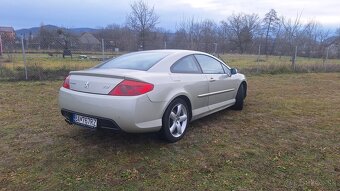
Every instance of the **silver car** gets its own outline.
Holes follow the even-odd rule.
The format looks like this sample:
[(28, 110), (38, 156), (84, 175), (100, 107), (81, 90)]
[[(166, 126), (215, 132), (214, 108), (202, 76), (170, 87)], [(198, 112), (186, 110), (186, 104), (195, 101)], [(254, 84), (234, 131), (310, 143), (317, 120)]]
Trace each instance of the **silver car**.
[(175, 142), (179, 140), (185, 135), (189, 122), (226, 108), (231, 107), (237, 110), (242, 110), (247, 90), (247, 84), (245, 76), (237, 72), (237, 70), (229, 67), (221, 60), (207, 53), (185, 50), (153, 50), (151, 51), (143, 51), (126, 54), (105, 62), (87, 70), (70, 72), (59, 92), (59, 103), (62, 114), (68, 123), (90, 128), (105, 128), (119, 130), (132, 133), (155, 132), (159, 131), (162, 136), (169, 142)]

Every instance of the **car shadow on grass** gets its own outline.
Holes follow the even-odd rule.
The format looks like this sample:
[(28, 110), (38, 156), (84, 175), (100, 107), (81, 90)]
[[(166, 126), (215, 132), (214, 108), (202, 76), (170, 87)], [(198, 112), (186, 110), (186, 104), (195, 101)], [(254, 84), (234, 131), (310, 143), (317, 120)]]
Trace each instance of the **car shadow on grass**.
[[(126, 133), (122, 131), (115, 131), (107, 129), (101, 129), (95, 130), (85, 129), (76, 126), (72, 126), (69, 135), (72, 139), (82, 144), (90, 145), (105, 146), (120, 146), (125, 147), (129, 145), (137, 145), (135, 144), (143, 145), (153, 145), (162, 146), (170, 144), (163, 140), (159, 133), (160, 132), (148, 133)], [(233, 111), (229, 109), (227, 109), (214, 113), (210, 115), (194, 121), (190, 123), (190, 126), (182, 140), (174, 144), (179, 145), (184, 142), (188, 143), (197, 141), (193, 140), (189, 140), (196, 138), (195, 134), (208, 128), (212, 126), (221, 125), (226, 115), (230, 115)]]
[(113, 145), (120, 145), (139, 144), (143, 144), (162, 143), (162, 140), (159, 138), (158, 133), (144, 133), (140, 134), (132, 133), (126, 133), (122, 131), (115, 131), (107, 129), (92, 130), (84, 129), (80, 129), (80, 127), (73, 127), (72, 134), (73, 134), (72, 138), (77, 141), (84, 142), (86, 142), (86, 144), (94, 144), (98, 145), (102, 144)]

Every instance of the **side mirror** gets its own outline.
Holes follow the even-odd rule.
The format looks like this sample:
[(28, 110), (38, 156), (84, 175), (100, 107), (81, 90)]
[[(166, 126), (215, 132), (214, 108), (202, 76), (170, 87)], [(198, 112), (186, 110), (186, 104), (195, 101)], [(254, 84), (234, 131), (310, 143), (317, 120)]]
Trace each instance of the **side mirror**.
[(238, 73), (237, 69), (236, 68), (232, 68), (230, 69), (231, 75), (234, 75)]

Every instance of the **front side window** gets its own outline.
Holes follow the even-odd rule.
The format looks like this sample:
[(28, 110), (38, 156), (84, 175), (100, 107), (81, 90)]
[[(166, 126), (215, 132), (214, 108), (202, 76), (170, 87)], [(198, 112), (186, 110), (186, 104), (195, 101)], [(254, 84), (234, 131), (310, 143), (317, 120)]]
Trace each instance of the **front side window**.
[(229, 76), (231, 76), (231, 74), (230, 70), (226, 65), (222, 64), (222, 66), (224, 70), (225, 73)]
[(115, 68), (120, 69), (124, 69), (141, 70), (146, 71), (150, 69), (150, 68), (168, 55), (170, 53), (160, 52), (135, 52), (137, 53), (128, 54), (120, 56), (114, 59), (97, 66), (96, 68), (105, 69), (111, 69)]
[(202, 69), (203, 73), (210, 74), (223, 74), (224, 72), (224, 71), (220, 62), (213, 58), (205, 55), (195, 55), (196, 58), (200, 65)]
[(176, 73), (201, 73), (201, 71), (193, 56), (186, 56), (186, 57), (179, 59), (176, 63), (172, 65), (171, 70), (171, 72)]

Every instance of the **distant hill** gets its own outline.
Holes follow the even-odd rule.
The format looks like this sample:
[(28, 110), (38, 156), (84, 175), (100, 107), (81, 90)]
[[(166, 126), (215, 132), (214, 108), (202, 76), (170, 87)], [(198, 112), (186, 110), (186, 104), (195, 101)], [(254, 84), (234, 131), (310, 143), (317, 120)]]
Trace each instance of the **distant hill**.
[[(39, 31), (40, 27), (33, 27), (31, 28), (15, 30), (17, 36), (18, 35), (23, 35), (28, 36), (30, 33), (35, 36), (36, 35), (40, 32)], [(66, 30), (77, 35), (79, 35), (85, 32), (89, 32), (93, 33), (99, 30), (100, 29), (86, 28), (67, 28)], [(66, 28), (56, 26), (54, 25), (44, 25), (45, 28), (49, 30), (65, 29)]]
[(93, 33), (98, 31), (100, 29), (86, 28), (71, 28), (69, 29), (72, 33), (77, 34), (81, 34), (85, 32), (88, 32)]

